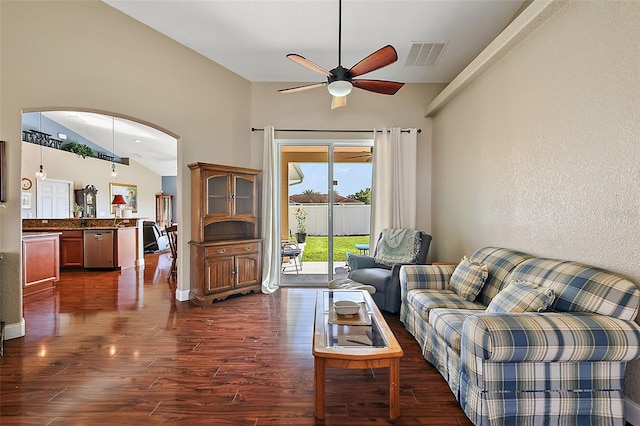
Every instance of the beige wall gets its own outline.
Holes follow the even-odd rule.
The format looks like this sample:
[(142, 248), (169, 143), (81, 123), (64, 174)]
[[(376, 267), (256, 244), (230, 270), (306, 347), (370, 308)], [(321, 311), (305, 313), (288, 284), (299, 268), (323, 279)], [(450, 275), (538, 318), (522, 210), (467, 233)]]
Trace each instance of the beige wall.
[[(372, 94), (357, 90), (350, 96), (348, 107), (330, 111), (330, 97), (323, 89), (285, 96), (275, 91), (288, 84), (253, 84), (98, 1), (0, 1), (1, 72), (0, 77), (0, 139), (8, 141), (8, 174), (9, 198), (5, 209), (0, 209), (0, 251), (6, 255), (0, 265), (0, 318), (12, 325), (21, 321), (20, 260), (20, 205), (21, 111), (54, 108), (88, 109), (135, 119), (165, 130), (178, 138), (179, 189), (180, 247), (188, 247), (190, 223), (190, 184), (187, 164), (198, 161), (258, 168), (262, 165), (262, 133), (251, 133), (248, 129), (270, 124), (276, 127), (342, 129), (348, 128), (421, 127), (424, 131), (419, 137), (419, 181), (430, 182), (430, 120), (424, 118), (426, 106), (444, 85), (408, 85), (393, 97)], [(419, 227), (430, 230), (430, 185), (424, 184), (417, 197), (421, 213)], [(189, 257), (187, 249), (180, 251), (178, 292), (185, 296), (189, 287)], [(313, 137), (335, 137), (335, 135), (313, 134)], [(287, 133), (286, 137), (301, 137)]]
[[(640, 2), (570, 2), (439, 112), (433, 120), (434, 204), (433, 209), (434, 257), (442, 261), (454, 261), (482, 246), (493, 245), (519, 249), (535, 255), (580, 261), (624, 273), (640, 284), (640, 72)], [(640, 367), (636, 361), (627, 369), (626, 394), (640, 403)]]
[[(94, 158), (82, 158), (75, 154), (51, 148), (44, 147), (42, 152), (47, 179), (52, 179), (73, 181), (73, 189), (80, 189), (90, 184), (95, 186), (98, 191), (97, 196), (97, 207), (98, 217), (113, 217), (110, 213), (110, 181), (125, 184), (134, 184), (138, 186), (137, 201), (138, 211), (134, 216), (155, 221), (155, 194), (160, 193), (162, 189), (162, 177), (131, 159), (130, 165), (117, 164), (118, 175), (115, 181), (111, 179), (111, 163)], [(32, 188), (28, 192), (32, 194), (32, 210), (21, 209), (22, 218), (29, 217), (24, 213), (31, 212), (33, 218), (36, 218), (36, 186), (35, 171), (39, 169), (40, 159), (40, 146), (23, 141), (22, 146), (22, 176), (30, 178), (33, 183)], [(100, 216), (101, 212), (105, 216)]]
[[(0, 139), (8, 142), (8, 199), (5, 209), (0, 209), (0, 252), (5, 254), (0, 266), (0, 317), (12, 326), (21, 322), (20, 247), (21, 111), (53, 107), (97, 110), (131, 117), (167, 130), (178, 138), (179, 189), (180, 247), (187, 247), (190, 225), (190, 186), (187, 163), (199, 161), (259, 168), (261, 163), (261, 153), (250, 149), (250, 86), (249, 82), (176, 43), (99, 1), (1, 1), (0, 6), (0, 91)], [(187, 249), (181, 251), (179, 266), (179, 290), (188, 290), (189, 276)]]

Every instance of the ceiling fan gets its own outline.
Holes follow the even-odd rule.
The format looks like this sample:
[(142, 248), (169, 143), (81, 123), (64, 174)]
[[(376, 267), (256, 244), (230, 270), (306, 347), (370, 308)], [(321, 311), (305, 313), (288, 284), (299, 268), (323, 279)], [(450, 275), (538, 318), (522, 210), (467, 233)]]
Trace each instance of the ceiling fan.
[(300, 65), (326, 76), (328, 81), (313, 84), (278, 90), (281, 93), (292, 93), (328, 85), (328, 91), (333, 97), (331, 107), (333, 109), (346, 105), (346, 97), (351, 91), (353, 87), (381, 94), (394, 95), (405, 83), (383, 80), (357, 79), (354, 78), (384, 67), (397, 61), (397, 53), (393, 46), (389, 45), (383, 47), (366, 57), (348, 70), (341, 65), (341, 44), (342, 0), (339, 0), (338, 66), (329, 71), (297, 54), (288, 54), (287, 58)]

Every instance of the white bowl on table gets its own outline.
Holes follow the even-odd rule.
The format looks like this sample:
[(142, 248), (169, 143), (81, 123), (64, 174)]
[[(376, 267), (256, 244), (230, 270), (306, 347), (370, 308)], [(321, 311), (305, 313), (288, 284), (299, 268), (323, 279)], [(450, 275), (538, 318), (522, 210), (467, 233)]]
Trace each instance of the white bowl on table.
[(345, 300), (343, 301), (338, 301), (334, 302), (334, 306), (335, 310), (338, 315), (352, 315), (357, 314), (360, 308), (360, 304), (352, 301)]

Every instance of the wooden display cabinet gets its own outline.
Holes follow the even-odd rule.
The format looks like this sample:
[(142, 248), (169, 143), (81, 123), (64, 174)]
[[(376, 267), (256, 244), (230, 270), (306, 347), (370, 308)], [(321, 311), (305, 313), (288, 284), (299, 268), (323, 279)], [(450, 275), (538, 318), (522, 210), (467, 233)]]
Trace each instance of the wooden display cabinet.
[(259, 170), (203, 163), (194, 163), (189, 165), (191, 172), (191, 198), (192, 206), (190, 250), (191, 258), (191, 279), (190, 300), (199, 305), (206, 305), (234, 294), (244, 294), (260, 290), (262, 266), (261, 251), (262, 243), (257, 234), (257, 187), (256, 180)]

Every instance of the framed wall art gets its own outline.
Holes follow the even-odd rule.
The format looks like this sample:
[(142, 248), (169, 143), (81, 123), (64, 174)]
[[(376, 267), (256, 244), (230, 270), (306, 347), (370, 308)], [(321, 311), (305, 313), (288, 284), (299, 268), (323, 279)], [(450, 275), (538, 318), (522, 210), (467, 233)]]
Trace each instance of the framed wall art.
[(32, 207), (32, 194), (28, 192), (22, 192), (21, 195), (21, 208), (24, 209), (31, 209)]
[[(137, 206), (137, 185), (132, 184), (118, 183), (110, 183), (110, 193), (109, 197), (110, 203), (116, 195), (122, 195), (126, 203), (125, 208), (131, 209), (134, 214), (138, 211)], [(116, 210), (116, 207), (112, 205), (111, 208), (111, 213), (114, 214)]]

